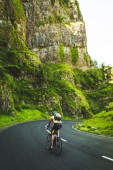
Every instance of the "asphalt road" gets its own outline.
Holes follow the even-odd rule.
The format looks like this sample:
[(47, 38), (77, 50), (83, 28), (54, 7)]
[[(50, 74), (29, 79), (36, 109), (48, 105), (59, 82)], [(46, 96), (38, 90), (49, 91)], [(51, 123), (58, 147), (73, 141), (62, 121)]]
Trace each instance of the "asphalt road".
[(45, 128), (47, 121), (34, 121), (32, 122), (24, 123), (13, 126), (6, 129), (0, 132), (0, 170), (113, 170), (113, 138), (95, 135), (83, 132), (77, 131), (72, 128), (72, 125), (76, 123), (72, 121), (63, 121), (63, 126), (61, 130), (60, 135), (64, 140), (63, 142), (62, 140), (63, 148), (62, 152), (60, 156), (56, 156), (53, 152), (48, 152), (45, 145), (46, 141), (46, 137), (48, 133)]

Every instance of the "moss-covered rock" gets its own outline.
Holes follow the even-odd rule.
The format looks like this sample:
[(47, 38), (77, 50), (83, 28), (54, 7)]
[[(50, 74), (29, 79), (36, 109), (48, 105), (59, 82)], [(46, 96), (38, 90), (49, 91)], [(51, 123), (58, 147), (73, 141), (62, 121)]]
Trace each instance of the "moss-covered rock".
[[(75, 75), (73, 71), (72, 67), (66, 64), (45, 64), (43, 69), (44, 79), (46, 80), (47, 88), (48, 90), (48, 84), (51, 90), (52, 89), (54, 88), (55, 91), (59, 97), (60, 101), (60, 107), (62, 108), (62, 112), (68, 115), (74, 116), (78, 116), (79, 114), (84, 114), (84, 115), (88, 113), (90, 114), (90, 108), (88, 103), (85, 97), (81, 91), (77, 89), (74, 83), (74, 75)], [(83, 113), (83, 107), (85, 112)]]
[[(55, 1), (54, 0), (48, 1), (33, 1), (31, 2), (27, 0), (5, 0), (0, 7), (2, 18), (0, 24), (0, 95), (0, 104), (1, 112), (10, 113), (16, 113), (16, 111), (25, 108), (33, 108), (49, 113), (53, 110), (57, 110), (67, 115), (74, 117), (78, 116), (82, 114), (85, 117), (91, 117), (90, 107), (82, 90), (89, 88), (95, 85), (94, 81), (87, 76), (91, 75), (94, 79), (92, 72), (81, 72), (76, 69), (77, 67), (83, 68), (83, 67), (87, 68), (91, 66), (91, 61), (90, 57), (87, 53), (87, 49), (85, 29), (84, 23), (80, 11), (78, 2), (69, 0)], [(91, 81), (91, 85), (87, 83)], [(86, 88), (83, 88), (84, 84)]]

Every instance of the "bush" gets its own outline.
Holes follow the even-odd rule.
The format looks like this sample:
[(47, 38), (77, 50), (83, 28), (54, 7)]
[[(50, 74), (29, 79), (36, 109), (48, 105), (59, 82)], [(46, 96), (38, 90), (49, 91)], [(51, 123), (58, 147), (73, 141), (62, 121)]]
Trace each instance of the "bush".
[(76, 47), (72, 47), (74, 48), (71, 48), (71, 59), (73, 64), (75, 65), (77, 63), (79, 55), (78, 57), (78, 49)]

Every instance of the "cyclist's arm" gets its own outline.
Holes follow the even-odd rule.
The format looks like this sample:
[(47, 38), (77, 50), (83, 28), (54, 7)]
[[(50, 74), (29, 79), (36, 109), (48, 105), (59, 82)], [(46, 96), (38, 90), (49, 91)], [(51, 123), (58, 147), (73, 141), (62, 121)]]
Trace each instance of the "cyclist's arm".
[(54, 116), (51, 116), (51, 118), (48, 124), (49, 127), (54, 118)]

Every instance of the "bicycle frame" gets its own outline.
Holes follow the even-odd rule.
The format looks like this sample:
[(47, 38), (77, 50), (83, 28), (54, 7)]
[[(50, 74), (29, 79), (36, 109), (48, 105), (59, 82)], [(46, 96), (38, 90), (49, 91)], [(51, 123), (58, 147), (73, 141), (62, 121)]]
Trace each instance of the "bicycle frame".
[[(60, 132), (58, 128), (57, 132), (57, 136), (60, 137)], [(48, 129), (46, 124), (45, 128), (46, 127), (47, 132), (51, 134), (51, 133)], [(49, 128), (53, 129), (52, 128), (51, 125)]]
[[(59, 130), (58, 128), (57, 134), (54, 135), (53, 147), (54, 145), (53, 151), (55, 151), (56, 155), (60, 155), (60, 154), (62, 150), (62, 143), (61, 139), (59, 135)], [(47, 135), (46, 146), (46, 148), (50, 150), (51, 150), (51, 146), (52, 138), (51, 132), (49, 130), (46, 130), (50, 133)], [(47, 129), (47, 127), (45, 128)], [(52, 128), (51, 126), (50, 128)]]

